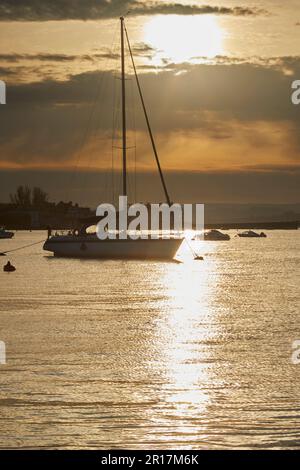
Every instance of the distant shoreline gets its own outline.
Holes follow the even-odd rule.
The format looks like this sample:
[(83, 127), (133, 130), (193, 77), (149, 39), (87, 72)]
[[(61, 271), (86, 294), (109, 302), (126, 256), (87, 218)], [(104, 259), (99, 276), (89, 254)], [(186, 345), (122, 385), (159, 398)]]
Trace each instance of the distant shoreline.
[(236, 229), (253, 229), (260, 230), (258, 229), (271, 230), (297, 230), (300, 224), (299, 221), (294, 221), (290, 222), (283, 221), (285, 222), (236, 222), (232, 223), (212, 224), (205, 224), (205, 229), (221, 229), (225, 230)]
[[(288, 222), (290, 221), (286, 221), (280, 222), (243, 222), (221, 223), (211, 223), (205, 224), (205, 229), (233, 230), (246, 230), (250, 229), (261, 230), (299, 230), (300, 222), (296, 221)], [(46, 226), (35, 227), (25, 226), (8, 226), (7, 224), (6, 228), (7, 230), (26, 231), (37, 231), (46, 230), (49, 228)], [(59, 230), (68, 230), (73, 229), (73, 227), (63, 226), (59, 224), (51, 227), (52, 231)]]

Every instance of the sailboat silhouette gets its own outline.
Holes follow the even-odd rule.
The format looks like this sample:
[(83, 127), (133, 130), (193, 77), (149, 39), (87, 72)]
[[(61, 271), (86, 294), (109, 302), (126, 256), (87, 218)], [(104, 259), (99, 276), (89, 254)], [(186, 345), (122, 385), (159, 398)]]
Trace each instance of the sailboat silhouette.
[[(88, 222), (79, 229), (77, 234), (63, 235), (56, 235), (48, 238), (44, 245), (44, 250), (52, 252), (57, 256), (88, 258), (118, 258), (122, 259), (126, 258), (141, 259), (173, 259), (183, 239), (173, 236), (156, 238), (120, 239), (122, 238), (100, 240), (95, 234), (89, 234), (85, 231), (93, 222), (97, 223), (96, 219)], [(170, 206), (171, 202), (162, 170), (144, 99), (141, 86), (135, 64), (125, 23), (124, 17), (120, 17), (121, 41), (121, 74), (122, 110), (122, 196), (127, 196), (127, 142), (126, 113), (125, 60), (125, 41), (127, 42), (139, 94), (154, 155), (162, 185), (167, 204)]]

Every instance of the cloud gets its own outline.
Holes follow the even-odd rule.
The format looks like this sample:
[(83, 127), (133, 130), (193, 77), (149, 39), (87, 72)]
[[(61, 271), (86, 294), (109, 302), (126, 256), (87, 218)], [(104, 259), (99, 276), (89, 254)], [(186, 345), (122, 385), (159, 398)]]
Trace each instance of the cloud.
[[(22, 61), (30, 61), (53, 62), (66, 62), (81, 61), (85, 60), (90, 61), (94, 61), (98, 59), (117, 59), (121, 56), (117, 53), (114, 53), (108, 50), (104, 49), (92, 54), (83, 54), (79, 55), (73, 54), (61, 54), (47, 53), (29, 54), (7, 53), (0, 53), (0, 62), (4, 62), (15, 63)], [(139, 42), (141, 43), (136, 43), (132, 46), (132, 50), (135, 56), (151, 58), (154, 53), (157, 50), (150, 45), (143, 42)]]
[(189, 15), (195, 15), (210, 14), (225, 15), (246, 16), (259, 15), (266, 12), (262, 10), (253, 8), (243, 7), (223, 7), (203, 5), (203, 6), (174, 3), (166, 3), (154, 2), (147, 4), (148, 3), (143, 4), (138, 2), (134, 2), (130, 10), (130, 14), (141, 15), (166, 14)]
[(14, 54), (0, 54), (0, 61), (7, 62), (12, 62), (12, 63), (21, 61), (26, 60), (32, 60), (56, 62), (74, 61), (74, 60), (83, 58), (83, 56), (70, 55), (62, 54), (51, 54), (47, 53), (35, 54)]
[[(292, 78), (284, 73), (285, 68), (290, 68), (294, 76), (300, 76), (300, 57), (281, 57), (272, 59), (250, 62), (238, 62), (235, 57), (231, 63), (230, 58), (223, 58), (216, 64), (166, 64), (167, 70), (163, 70), (158, 74), (148, 72), (143, 74), (141, 78), (145, 96), (151, 104), (158, 123), (162, 126), (182, 127), (187, 122), (189, 127), (194, 118), (179, 113), (190, 113), (194, 116), (196, 111), (206, 111), (222, 113), (239, 120), (284, 120), (299, 121), (299, 108), (291, 104), (291, 86)], [(49, 80), (46, 76), (39, 83), (19, 84), (8, 83), (8, 92), (10, 96), (10, 103), (18, 104), (30, 101), (37, 104), (46, 102), (52, 105), (59, 103), (80, 105), (89, 101), (92, 95), (92, 90), (96, 90), (99, 81), (104, 80), (107, 92), (104, 97), (103, 106), (109, 106), (108, 96), (112, 91), (115, 81), (114, 73), (110, 71), (92, 71), (70, 76), (67, 80)], [(49, 56), (54, 59), (73, 60), (78, 56), (59, 56), (55, 57)], [(166, 120), (169, 109), (172, 109), (171, 116)], [(166, 111), (162, 110), (161, 103), (165, 104)], [(177, 74), (184, 69), (186, 74)], [(14, 68), (9, 68), (10, 73)], [(47, 59), (46, 53), (43, 58)]]
[(17, 80), (18, 77), (20, 72), (19, 67), (17, 67), (13, 68), (4, 66), (0, 66), (0, 75), (2, 79), (13, 79)]
[[(300, 58), (286, 57), (263, 64), (237, 63), (189, 65), (185, 74), (177, 75), (180, 65), (174, 65), (173, 70), (156, 73), (144, 73), (140, 78), (163, 165), (169, 172), (173, 170), (203, 172), (231, 171), (269, 173), (271, 179), (275, 174), (279, 182), (282, 173), (294, 173), (298, 165), (300, 150), (299, 124), (300, 108), (290, 103), (291, 78), (282, 72), (281, 67), (293, 67), (294, 73), (300, 76)], [(79, 155), (82, 166), (106, 168), (110, 166), (111, 150), (112, 100), (114, 85), (116, 89), (116, 105), (119, 100), (119, 82), (110, 71), (103, 72), (93, 71), (70, 76), (67, 80), (45, 80), (35, 83), (7, 83), (7, 105), (0, 107), (1, 130), (0, 135), (0, 165), (7, 168), (18, 167), (71, 167)], [(139, 102), (135, 99), (139, 164), (145, 171), (154, 167), (151, 151)], [(132, 140), (132, 120), (128, 118), (128, 136)], [(129, 111), (133, 103), (128, 92)], [(100, 88), (99, 99), (95, 97)], [(129, 93), (132, 82), (128, 82)]]
[[(44, 79), (63, 80), (67, 79), (72, 75), (87, 71), (99, 70), (102, 66), (107, 69), (116, 70), (116, 64), (120, 58), (119, 54), (111, 51), (106, 47), (94, 49), (93, 53), (83, 54), (42, 53), (0, 53), (0, 75), (2, 79), (12, 82), (39, 82)], [(131, 47), (135, 58), (142, 58), (146, 60), (151, 60), (155, 53), (156, 49), (149, 45), (143, 42), (137, 42)]]
[(130, 11), (130, 16), (153, 15), (157, 14), (198, 15), (209, 14), (243, 16), (254, 16), (268, 13), (265, 10), (247, 7), (229, 7), (174, 3), (163, 3), (158, 1), (150, 2), (131, 0), (53, 0), (50, 2), (47, 0), (1, 0), (0, 5), (0, 21), (40, 21), (63, 20), (96, 20), (125, 15)]

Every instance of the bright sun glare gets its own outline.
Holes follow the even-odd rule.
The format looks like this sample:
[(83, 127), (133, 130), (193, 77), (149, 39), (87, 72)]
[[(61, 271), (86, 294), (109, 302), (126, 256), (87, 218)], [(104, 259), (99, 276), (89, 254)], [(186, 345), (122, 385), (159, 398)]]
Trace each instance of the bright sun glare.
[(223, 32), (214, 16), (207, 15), (199, 16), (185, 16), (174, 15), (170, 16), (156, 16), (146, 23), (144, 30), (144, 40), (158, 51), (154, 60), (159, 60), (166, 57), (176, 63), (184, 62), (196, 57), (202, 56), (210, 58), (223, 53)]

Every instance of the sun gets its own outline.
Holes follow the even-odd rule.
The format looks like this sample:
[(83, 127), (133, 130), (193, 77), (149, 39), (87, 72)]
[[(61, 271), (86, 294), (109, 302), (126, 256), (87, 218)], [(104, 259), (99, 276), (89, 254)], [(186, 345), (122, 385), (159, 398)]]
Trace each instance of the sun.
[(192, 60), (197, 57), (205, 57), (210, 58), (223, 53), (223, 32), (216, 18), (210, 15), (196, 16), (168, 15), (170, 16), (156, 16), (144, 25), (144, 41), (157, 50), (154, 60), (166, 58), (175, 63), (179, 63)]

